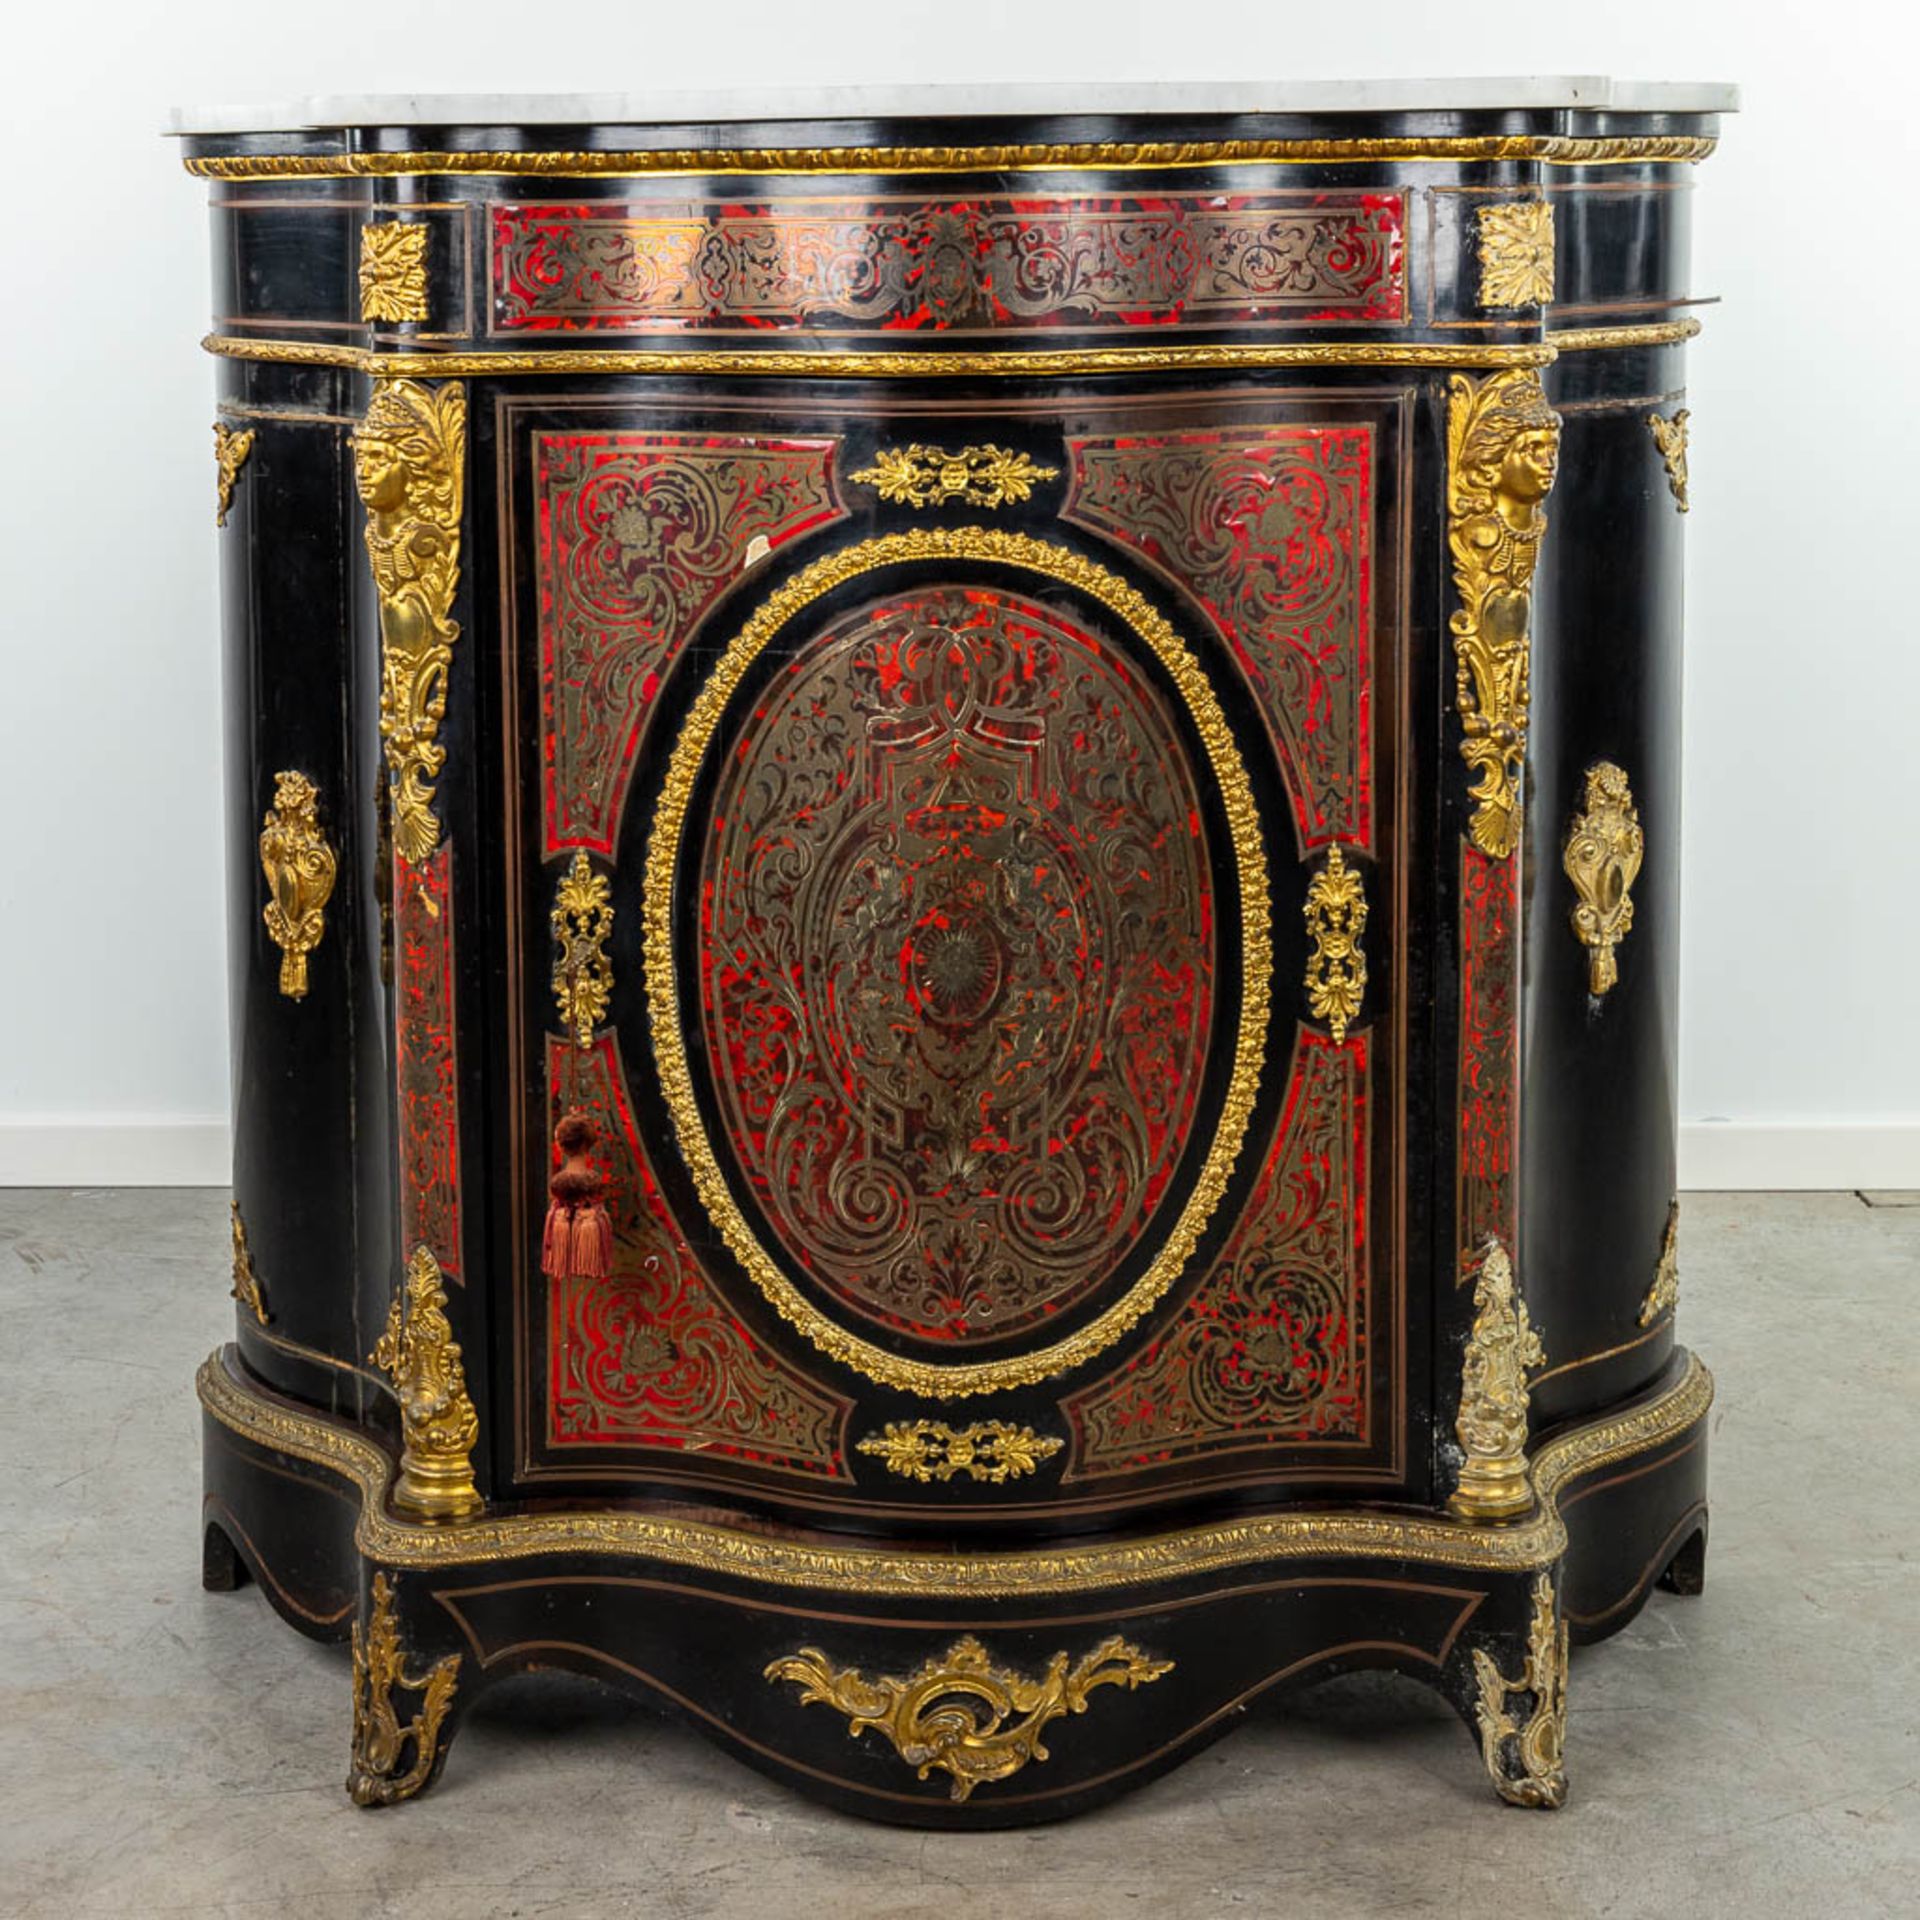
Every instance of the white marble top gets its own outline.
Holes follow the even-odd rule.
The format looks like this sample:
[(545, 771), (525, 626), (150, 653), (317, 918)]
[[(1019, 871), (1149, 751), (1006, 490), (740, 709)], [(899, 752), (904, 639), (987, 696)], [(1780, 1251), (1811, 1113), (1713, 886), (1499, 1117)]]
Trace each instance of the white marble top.
[(1738, 110), (1738, 87), (1722, 83), (1618, 81), (1601, 75), (1407, 80), (968, 84), (715, 90), (590, 94), (417, 94), (317, 96), (250, 107), (218, 106), (173, 109), (167, 131), (182, 135), (283, 132), (374, 126), (688, 125), (749, 122), (1010, 116), (1236, 115), (1298, 113), (1538, 110), (1716, 113)]

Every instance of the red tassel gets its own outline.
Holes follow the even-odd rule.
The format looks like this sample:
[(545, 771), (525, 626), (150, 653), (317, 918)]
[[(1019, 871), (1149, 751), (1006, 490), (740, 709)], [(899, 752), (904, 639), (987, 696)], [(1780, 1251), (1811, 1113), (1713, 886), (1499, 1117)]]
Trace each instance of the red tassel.
[(568, 1259), (570, 1208), (557, 1201), (549, 1207), (544, 1228), (542, 1252), (542, 1271), (550, 1277), (565, 1278)]
[(606, 1184), (588, 1156), (598, 1136), (587, 1114), (573, 1109), (563, 1116), (554, 1133), (563, 1162), (550, 1181), (551, 1202), (543, 1231), (542, 1270), (551, 1279), (600, 1279), (611, 1273), (613, 1242), (611, 1224), (602, 1198)]
[(606, 1278), (610, 1272), (613, 1246), (611, 1224), (605, 1207), (596, 1203), (575, 1210), (570, 1239), (571, 1277), (585, 1279)]

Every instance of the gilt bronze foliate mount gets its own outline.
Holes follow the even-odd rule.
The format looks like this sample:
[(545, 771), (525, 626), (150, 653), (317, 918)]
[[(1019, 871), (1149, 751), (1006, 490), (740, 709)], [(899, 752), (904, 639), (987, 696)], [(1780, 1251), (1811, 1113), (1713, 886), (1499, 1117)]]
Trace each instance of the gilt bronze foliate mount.
[(1562, 862), (1578, 896), (1570, 916), (1574, 932), (1588, 950), (1590, 994), (1599, 998), (1610, 991), (1618, 981), (1617, 948), (1634, 926), (1634, 908), (1630, 890), (1641, 869), (1645, 848), (1644, 835), (1625, 770), (1605, 760), (1588, 769), (1583, 809), (1571, 820)]
[(336, 881), (337, 856), (320, 829), (317, 815), (318, 793), (314, 783), (297, 770), (277, 774), (274, 800), (265, 817), (258, 848), (270, 895), (263, 917), (269, 934), (282, 951), (278, 990), (289, 999), (302, 1000), (308, 992), (308, 955), (319, 945), (324, 933), (324, 913)]
[(952, 1800), (963, 1803), (980, 1784), (1004, 1779), (1049, 1756), (1040, 1736), (1049, 1723), (1063, 1715), (1084, 1713), (1095, 1688), (1117, 1685), (1130, 1692), (1171, 1672), (1173, 1661), (1152, 1659), (1124, 1639), (1112, 1636), (1074, 1663), (1065, 1651), (1055, 1653), (1038, 1677), (997, 1665), (982, 1642), (968, 1635), (908, 1676), (869, 1679), (855, 1668), (835, 1668), (819, 1648), (808, 1647), (768, 1665), (765, 1678), (799, 1685), (801, 1705), (826, 1704), (848, 1716), (850, 1737), (879, 1730), (922, 1781), (937, 1769), (950, 1775)]
[(1463, 724), (1462, 754), (1474, 776), (1469, 795), (1476, 803), (1469, 829), (1473, 844), (1490, 857), (1506, 859), (1520, 843), (1521, 817), (1520, 783), (1530, 720), (1530, 630), (1532, 582), (1548, 520), (1542, 507), (1556, 479), (1561, 422), (1547, 403), (1539, 374), (1531, 369), (1511, 369), (1477, 381), (1463, 374), (1451, 377), (1448, 422), (1448, 536), (1460, 606), (1450, 620), (1456, 658), (1456, 702)]
[[(376, 1572), (371, 1583), (371, 1604), (365, 1624), (356, 1621), (352, 1630), (353, 1726), (348, 1792), (356, 1806), (388, 1806), (416, 1795), (431, 1777), (439, 1752), (440, 1734), (454, 1696), (462, 1655), (447, 1654), (424, 1672), (409, 1672), (395, 1612), (392, 1581), (385, 1572)], [(393, 1700), (397, 1689), (420, 1695), (418, 1710), (404, 1725)]]
[(440, 1267), (429, 1249), (423, 1245), (413, 1253), (401, 1288), (392, 1300), (387, 1324), (369, 1359), (388, 1374), (401, 1407), (403, 1448), (393, 1499), (395, 1509), (431, 1520), (461, 1520), (480, 1512), (484, 1504), (475, 1484), (471, 1456), (479, 1437), (478, 1414), (467, 1391), (460, 1347), (453, 1339)]
[(1473, 1296), (1474, 1316), (1464, 1357), (1456, 1434), (1464, 1458), (1448, 1509), (1458, 1518), (1478, 1522), (1503, 1521), (1525, 1516), (1536, 1504), (1527, 1461), (1529, 1370), (1545, 1365), (1545, 1352), (1517, 1286), (1509, 1252), (1497, 1239), (1488, 1239), (1479, 1255)]

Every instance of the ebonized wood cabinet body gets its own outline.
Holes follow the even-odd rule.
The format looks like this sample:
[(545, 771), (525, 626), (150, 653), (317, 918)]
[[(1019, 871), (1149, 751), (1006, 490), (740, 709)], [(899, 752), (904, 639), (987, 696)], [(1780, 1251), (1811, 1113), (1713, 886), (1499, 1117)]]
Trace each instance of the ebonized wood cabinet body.
[[(764, 1769), (857, 1812), (927, 1825), (999, 1825), (1075, 1812), (1171, 1766), (1267, 1688), (1363, 1664), (1423, 1674), (1462, 1710), (1504, 1798), (1559, 1804), (1566, 1642), (1618, 1627), (1661, 1576), (1698, 1590), (1708, 1376), (1673, 1337), (1680, 593), (1688, 192), (1711, 112), (1492, 109), (587, 125), (375, 124), (189, 140), (213, 194), (227, 669), (237, 1339), (205, 1367), (208, 1581), (253, 1575), (302, 1631), (356, 1639), (354, 1795), (383, 1804), (426, 1785), (465, 1706), (497, 1673), (569, 1664), (669, 1703)], [(542, 1231), (566, 1111), (592, 1120), (611, 1257)]]

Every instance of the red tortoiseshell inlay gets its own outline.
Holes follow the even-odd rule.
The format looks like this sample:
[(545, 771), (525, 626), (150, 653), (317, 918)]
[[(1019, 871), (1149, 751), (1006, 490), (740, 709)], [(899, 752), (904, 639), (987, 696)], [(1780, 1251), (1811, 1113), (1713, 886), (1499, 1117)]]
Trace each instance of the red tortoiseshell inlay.
[(843, 515), (829, 473), (836, 440), (617, 432), (536, 434), (533, 457), (538, 556), (544, 855), (580, 847), (610, 858), (631, 771), (660, 683), (700, 618), (760, 555)]
[(1463, 838), (1461, 845), (1461, 980), (1458, 1097), (1458, 1215), (1462, 1250), (1476, 1250), (1490, 1234), (1512, 1248), (1517, 1234), (1514, 1195), (1519, 1060), (1516, 983), (1518, 959), (1517, 858), (1491, 858)]
[(1073, 474), (1066, 517), (1117, 538), (1152, 560), (1196, 596), (1235, 654), (1252, 685), (1288, 781), (1303, 852), (1336, 840), (1366, 853), (1373, 847), (1373, 429), (1364, 425), (1268, 427), (1236, 426), (1207, 431), (1069, 441)]
[(1214, 1016), (1216, 905), (1197, 789), (1163, 693), (1127, 655), (1059, 610), (1010, 593), (944, 584), (900, 593), (841, 616), (785, 660), (734, 736), (715, 742), (721, 769), (701, 865), (698, 963), (707, 1061), (727, 1144), (788, 1260), (860, 1317), (917, 1339), (958, 1342), (1028, 1331), (1096, 1296), (1151, 1223), (1191, 1130)]
[(399, 1201), (403, 1252), (426, 1245), (447, 1277), (459, 1280), (462, 1258), (451, 865), (451, 847), (444, 842), (419, 866), (393, 856), (396, 972), (396, 1073), (400, 1170)]
[(550, 1447), (648, 1447), (755, 1463), (825, 1478), (846, 1477), (842, 1436), (849, 1403), (825, 1391), (759, 1346), (720, 1301), (662, 1202), (625, 1090), (625, 1077), (613, 1039), (603, 1036), (588, 1055), (574, 1054), (565, 1040), (547, 1037), (548, 1110), (553, 1122), (566, 1104), (588, 1110), (601, 1130), (597, 1155), (612, 1175), (607, 1196), (616, 1245), (610, 1278), (548, 1280), (548, 1439)]
[(561, 330), (787, 332), (927, 331), (972, 333), (1041, 328), (1112, 331), (1185, 325), (1271, 328), (1402, 322), (1407, 315), (1402, 196), (1353, 190), (1282, 190), (1264, 193), (1174, 192), (1156, 195), (704, 201), (495, 206), (491, 226), (494, 332)]
[(1285, 1107), (1254, 1194), (1225, 1248), (1168, 1330), (1115, 1372), (1063, 1403), (1074, 1438), (1067, 1479), (1089, 1479), (1276, 1447), (1368, 1441), (1370, 1426), (1366, 1203), (1369, 1126), (1369, 1039), (1358, 1034), (1339, 1046), (1302, 1028), (1297, 1035)]

